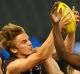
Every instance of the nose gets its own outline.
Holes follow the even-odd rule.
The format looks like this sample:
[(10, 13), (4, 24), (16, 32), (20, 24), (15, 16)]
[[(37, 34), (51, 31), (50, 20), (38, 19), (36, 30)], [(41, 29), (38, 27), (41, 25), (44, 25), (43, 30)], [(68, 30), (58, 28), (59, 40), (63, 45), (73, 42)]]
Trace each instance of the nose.
[(28, 40), (27, 45), (30, 46), (32, 45), (30, 40), (29, 42)]

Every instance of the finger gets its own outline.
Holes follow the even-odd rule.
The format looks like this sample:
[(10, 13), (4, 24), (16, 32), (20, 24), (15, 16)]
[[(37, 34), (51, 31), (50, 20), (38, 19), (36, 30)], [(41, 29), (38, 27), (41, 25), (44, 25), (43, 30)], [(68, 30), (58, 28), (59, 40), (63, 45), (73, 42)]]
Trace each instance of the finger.
[(75, 11), (75, 6), (73, 6), (72, 8), (73, 14)]
[(73, 21), (71, 20), (69, 21), (64, 22), (64, 25), (68, 25)]
[(55, 7), (51, 10), (51, 14), (55, 12), (57, 9), (57, 7)]
[(55, 2), (53, 6), (52, 7), (52, 8), (57, 7), (58, 7), (58, 6), (60, 2)]
[(77, 24), (78, 22), (79, 24), (80, 20), (77, 20)]
[(79, 15), (79, 13), (80, 12), (76, 11), (73, 13)]
[(80, 16), (77, 16), (76, 19), (76, 20), (79, 24), (80, 20)]
[(70, 23), (71, 19), (69, 19), (73, 17), (71, 16), (70, 16), (63, 20), (63, 24), (64, 23), (69, 21)]
[(62, 8), (60, 8), (59, 13), (62, 17)]
[(76, 20), (77, 18), (80, 19), (80, 16), (78, 15), (75, 16)]
[(62, 22), (70, 13), (70, 10), (67, 14), (62, 16), (61, 18)]
[(51, 13), (53, 13), (56, 9), (57, 11), (57, 8), (60, 2), (55, 2), (53, 6), (52, 5)]

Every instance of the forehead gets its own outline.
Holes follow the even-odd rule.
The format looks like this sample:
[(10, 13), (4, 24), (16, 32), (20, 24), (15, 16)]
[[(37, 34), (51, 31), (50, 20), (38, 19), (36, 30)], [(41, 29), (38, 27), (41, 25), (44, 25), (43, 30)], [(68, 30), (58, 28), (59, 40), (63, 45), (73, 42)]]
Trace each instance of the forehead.
[(18, 36), (16, 36), (15, 40), (19, 42), (20, 42), (26, 39), (29, 39), (29, 35), (28, 37), (27, 33), (23, 33), (19, 34)]

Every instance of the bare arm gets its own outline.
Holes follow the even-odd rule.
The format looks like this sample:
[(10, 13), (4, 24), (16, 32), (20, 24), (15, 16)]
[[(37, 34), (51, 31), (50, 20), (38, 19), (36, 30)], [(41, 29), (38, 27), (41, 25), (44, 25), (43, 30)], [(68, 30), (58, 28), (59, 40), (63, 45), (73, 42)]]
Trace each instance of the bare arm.
[[(65, 51), (66, 50), (62, 37), (60, 30), (59, 30), (59, 26), (58, 25), (54, 26), (54, 30), (53, 30), (54, 38), (56, 39), (54, 41), (55, 43), (56, 50), (59, 56), (60, 56), (60, 58), (64, 59), (65, 61), (72, 66), (72, 67), (80, 70), (80, 56), (75, 54), (69, 53)], [(57, 32), (55, 33), (55, 32)], [(57, 34), (56, 34), (57, 33)]]
[[(54, 38), (52, 33), (52, 29), (48, 38), (46, 40), (42, 45), (42, 46), (38, 48), (40, 48), (38, 52), (42, 54), (41, 55), (43, 54), (46, 58), (48, 58), (52, 52), (54, 48), (54, 43), (53, 39), (54, 41), (53, 37)], [(41, 51), (41, 49), (42, 49), (42, 50)], [(47, 55), (46, 56), (46, 54), (47, 54)]]
[[(67, 52), (72, 53), (73, 47), (74, 49), (75, 37), (75, 32), (71, 33), (68, 33), (64, 41), (65, 47)], [(73, 6), (72, 10), (75, 16), (77, 24), (78, 23), (80, 22), (80, 16), (78, 11), (75, 11), (75, 6)], [(63, 24), (61, 29), (65, 26)], [(55, 57), (56, 51), (53, 56)]]
[[(64, 41), (66, 49), (67, 52), (72, 53), (73, 47), (74, 49), (75, 37), (75, 32), (71, 33), (68, 33)], [(73, 6), (72, 10), (75, 16), (76, 20), (77, 24), (78, 23), (80, 19), (79, 12), (77, 11), (75, 11), (75, 6)]]
[[(52, 55), (54, 59), (53, 59), (51, 61), (51, 57), (50, 57), (46, 60), (43, 62), (43, 64), (48, 74), (56, 74), (54, 73), (58, 74), (56, 73), (61, 74), (63, 73), (61, 72), (58, 65), (55, 60), (53, 60), (58, 58), (56, 51), (56, 49), (54, 47), (53, 54)], [(74, 32), (70, 34), (67, 34), (65, 41), (64, 41), (66, 49), (67, 52), (71, 53), (74, 46), (75, 40), (75, 32)], [(56, 67), (55, 68), (55, 66), (56, 66)]]
[(48, 74), (63, 74), (60, 69), (58, 65), (55, 60), (51, 57), (47, 58), (49, 59), (45, 59), (47, 60), (43, 62), (43, 64)]
[[(59, 57), (57, 56), (56, 49), (54, 47), (53, 54), (52, 54), (54, 59), (52, 59), (50, 56), (48, 59), (46, 59), (43, 63), (43, 64), (48, 74), (55, 74), (56, 73), (57, 74), (58, 73), (58, 74), (63, 74), (60, 70), (58, 65), (54, 59), (57, 59)], [(65, 43), (66, 50), (68, 52), (71, 53), (74, 46), (74, 42), (75, 42), (75, 32), (72, 33), (67, 35), (65, 40), (64, 43)], [(52, 60), (51, 59), (52, 59)], [(56, 66), (56, 67), (55, 67)]]
[(31, 55), (25, 59), (26, 58), (18, 59), (10, 63), (7, 67), (7, 74), (9, 73), (10, 74), (15, 74), (13, 73), (17, 74), (21, 74), (19, 73), (27, 71), (31, 69), (36, 65), (42, 61), (40, 61), (41, 57), (39, 56), (35, 53)]
[[(56, 60), (52, 59), (51, 58), (50, 56), (48, 59), (43, 62), (43, 64), (45, 68), (48, 73), (49, 74), (53, 74), (57, 73), (60, 74), (61, 72), (56, 62), (53, 62)], [(69, 34), (67, 34), (66, 39), (64, 41), (65, 47), (67, 52), (71, 53), (74, 46), (75, 40), (75, 32)], [(57, 58), (56, 50), (55, 52), (56, 49), (54, 47), (53, 54), (53, 58), (57, 59), (55, 58)], [(55, 71), (54, 67), (55, 68), (57, 69)], [(55, 67), (55, 66), (56, 66), (57, 67)]]
[(72, 53), (73, 47), (74, 49), (75, 37), (75, 32), (74, 32), (72, 33), (71, 33), (67, 35), (65, 40), (64, 41), (64, 42), (66, 49), (67, 52)]
[[(59, 28), (59, 20), (56, 21), (54, 18), (54, 17), (56, 17), (57, 19), (60, 19), (58, 16), (55, 16), (58, 15), (55, 11), (55, 14), (53, 13), (52, 19), (54, 20), (52, 21), (54, 24), (53, 24), (53, 35), (54, 35), (54, 43), (55, 43), (55, 48), (56, 48), (56, 50), (60, 58), (64, 59), (68, 64), (70, 64), (73, 68), (80, 70), (80, 56), (75, 54), (71, 54), (71, 53), (66, 52), (67, 49), (65, 48), (64, 42), (63, 42), (63, 39), (61, 34), (60, 28)], [(56, 14), (56, 15), (55, 14)]]

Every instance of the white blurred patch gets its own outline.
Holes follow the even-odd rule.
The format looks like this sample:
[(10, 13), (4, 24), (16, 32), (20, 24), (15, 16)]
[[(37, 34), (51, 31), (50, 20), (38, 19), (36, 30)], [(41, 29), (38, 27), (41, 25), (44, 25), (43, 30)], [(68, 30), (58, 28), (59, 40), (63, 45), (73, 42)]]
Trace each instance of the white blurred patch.
[(80, 42), (76, 42), (73, 50), (73, 53), (78, 54), (80, 55)]

